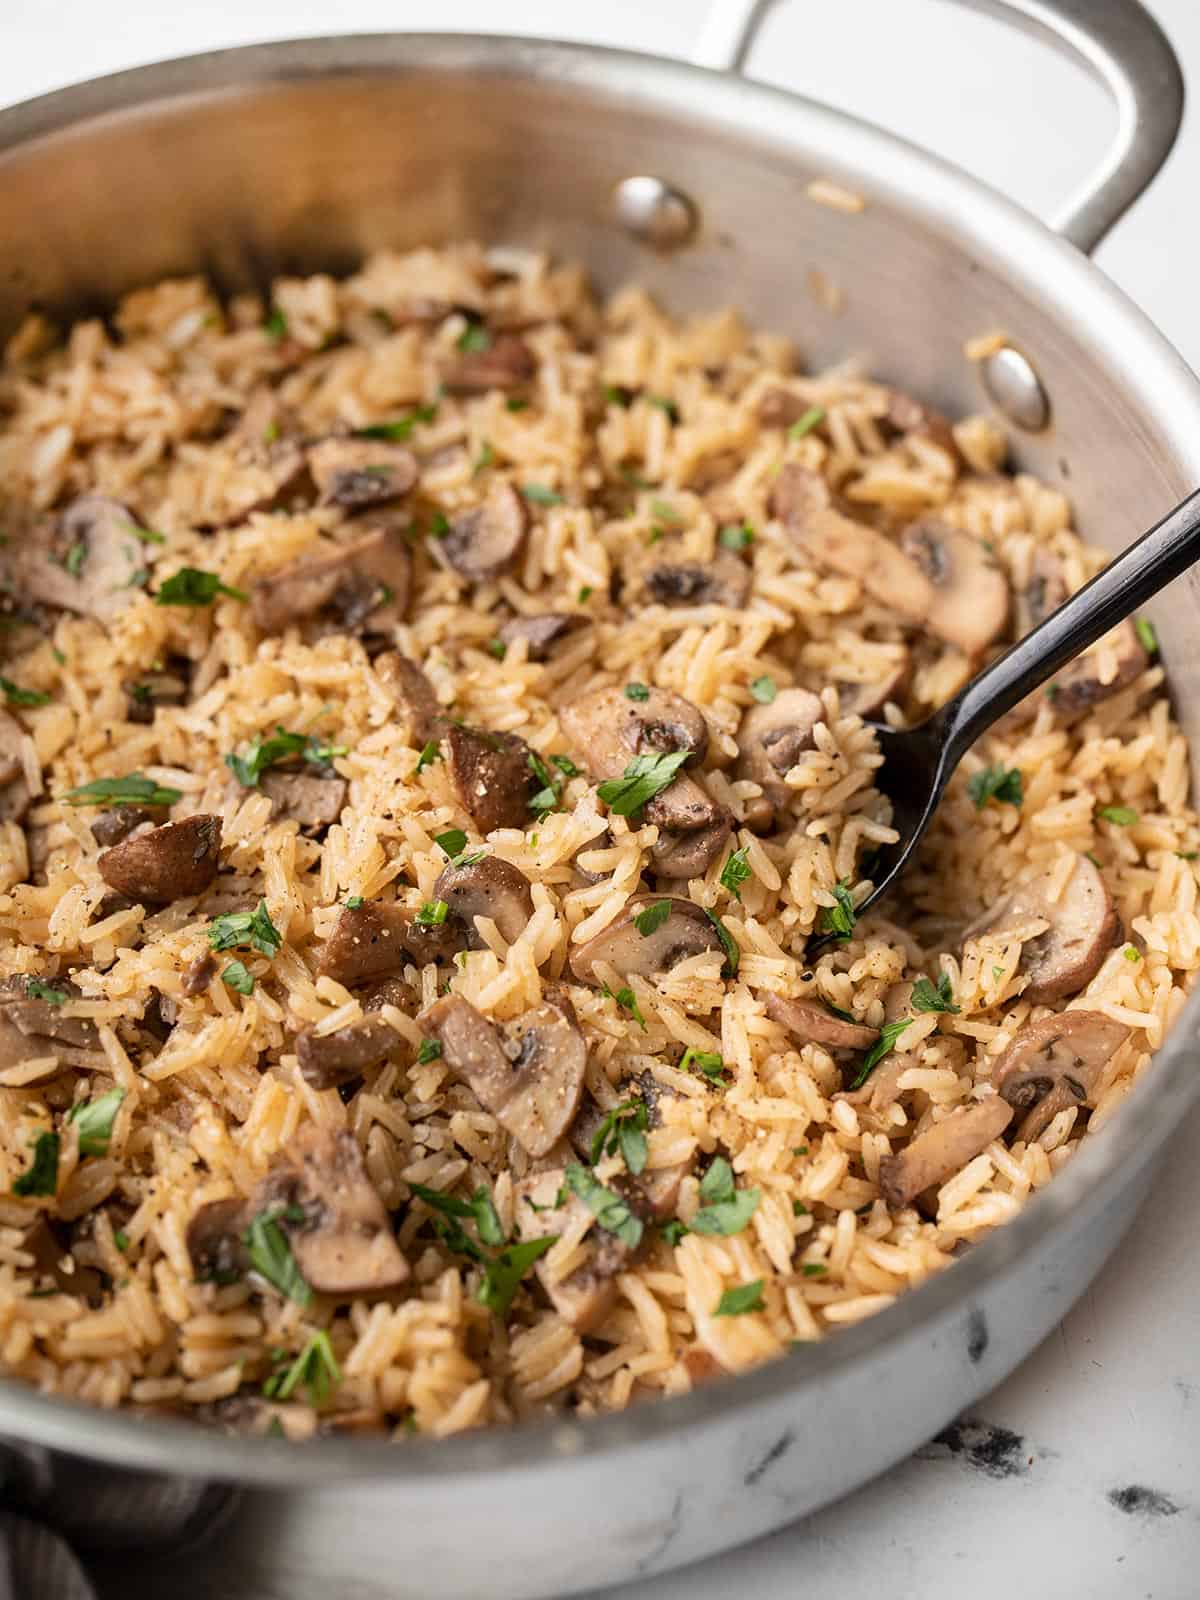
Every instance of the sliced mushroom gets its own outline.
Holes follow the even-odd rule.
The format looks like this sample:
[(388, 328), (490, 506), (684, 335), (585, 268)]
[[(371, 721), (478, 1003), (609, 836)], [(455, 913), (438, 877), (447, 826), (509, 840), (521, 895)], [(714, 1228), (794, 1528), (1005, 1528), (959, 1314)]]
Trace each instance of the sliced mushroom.
[(474, 394), (496, 389), (508, 391), (530, 383), (536, 372), (536, 359), (526, 343), (515, 335), (503, 334), (491, 340), (485, 349), (466, 352), (448, 366), (443, 375), (443, 383), (451, 394)]
[[(683, 882), (702, 877), (727, 843), (733, 829), (733, 818), (728, 811), (715, 805), (704, 795), (704, 801), (711, 820), (696, 828), (688, 828), (686, 819), (692, 814), (690, 809), (683, 815), (680, 828), (660, 827), (659, 837), (650, 852), (656, 878)], [(703, 792), (689, 782), (682, 796), (675, 797), (685, 801), (690, 789), (695, 787), (700, 796)], [(678, 781), (671, 790), (678, 788)]]
[[(29, 975), (19, 974), (0, 980), (0, 1018), (9, 1030), (35, 1042), (23, 1048), (20, 1059), (28, 1059), (43, 1054), (56, 1054), (69, 1064), (77, 1064), (78, 1058), (73, 1052), (99, 1050), (100, 1043), (96, 1025), (91, 1019), (63, 1016), (63, 1004), (81, 998), (79, 988), (69, 979), (61, 977), (37, 979)], [(67, 997), (63, 1002), (51, 1001), (35, 992), (40, 986)], [(65, 1053), (61, 1048), (62, 1044), (73, 1048)], [(4, 1061), (5, 1066), (17, 1063)]]
[(800, 550), (814, 563), (858, 580), (869, 595), (914, 625), (922, 625), (935, 605), (934, 587), (921, 569), (886, 536), (832, 508), (829, 489), (819, 474), (790, 462), (780, 470), (772, 494), (772, 509)]
[(944, 1119), (928, 1128), (897, 1154), (882, 1157), (879, 1164), (880, 1190), (887, 1204), (894, 1209), (903, 1208), (925, 1190), (941, 1184), (984, 1150), (1005, 1131), (1013, 1116), (1013, 1107), (998, 1095), (968, 1106), (957, 1108)]
[(1066, 1011), (1022, 1026), (992, 1067), (991, 1080), (1003, 1102), (1019, 1110), (1030, 1110), (1061, 1087), (1079, 1103), (1089, 1101), (1106, 1064), (1128, 1037), (1131, 1029), (1100, 1012), (1080, 1009)]
[(825, 718), (824, 708), (818, 696), (803, 688), (789, 688), (778, 692), (771, 703), (753, 705), (744, 713), (737, 735), (740, 759), (737, 775), (760, 785), (765, 800), (773, 810), (787, 805), (794, 793), (783, 780), (804, 752), (813, 748), (816, 725)]
[(192, 961), (185, 970), (181, 985), (182, 992), (189, 999), (205, 993), (217, 972), (217, 964), (211, 952), (206, 952)]
[(348, 781), (336, 775), (326, 777), (283, 770), (274, 770), (263, 773), (259, 786), (272, 802), (272, 816), (279, 819), (296, 821), (302, 829), (316, 829), (337, 821), (345, 804), (348, 790)]
[(529, 880), (514, 866), (498, 857), (487, 855), (460, 865), (450, 864), (443, 869), (433, 886), (433, 898), (444, 902), (467, 929), (467, 942), (470, 948), (484, 948), (485, 942), (475, 929), (475, 917), (491, 917), (505, 942), (511, 945), (519, 938), (533, 914), (533, 902)]
[(16, 584), (20, 593), (37, 601), (111, 623), (139, 597), (139, 587), (130, 581), (147, 565), (147, 551), (137, 536), (142, 527), (127, 505), (103, 496), (87, 495), (72, 502), (59, 517), (52, 541), (23, 540), (12, 553)]
[(417, 481), (419, 468), (416, 458), (406, 447), (387, 441), (332, 436), (307, 449), (307, 464), (323, 504), (332, 504), (355, 510), (393, 500), (407, 493)]
[[(1082, 719), (1095, 705), (1120, 691), (1136, 680), (1146, 668), (1149, 658), (1139, 638), (1133, 621), (1127, 619), (1101, 641), (1100, 647), (1073, 660), (1042, 692), (1050, 699), (1056, 719), (1068, 725)], [(1115, 669), (1111, 677), (1103, 681), (1099, 674), (1100, 651), (1116, 650)]]
[[(724, 950), (716, 929), (704, 909), (687, 898), (659, 895), (642, 895), (630, 900), (622, 913), (607, 927), (574, 950), (569, 961), (572, 973), (583, 983), (598, 984), (594, 963), (601, 961), (613, 967), (620, 976), (652, 976), (668, 971), (685, 959), (712, 950)], [(665, 919), (646, 936), (636, 926), (637, 916), (666, 901), (670, 909)]]
[(884, 672), (878, 678), (863, 682), (838, 682), (841, 713), (857, 715), (865, 720), (876, 718), (888, 703), (898, 703), (908, 686), (912, 673), (912, 660), (906, 649), (892, 669)]
[(811, 401), (786, 389), (774, 388), (763, 393), (757, 408), (758, 421), (765, 427), (790, 427), (815, 408)]
[(523, 548), (529, 523), (529, 516), (525, 501), (512, 485), (503, 480), (497, 480), (479, 505), (458, 513), (451, 519), (448, 531), (438, 542), (437, 549), (451, 567), (470, 582), (481, 582), (507, 572), (517, 561)]
[(358, 1144), (350, 1131), (306, 1122), (291, 1139), (281, 1163), (267, 1175), (257, 1194), (258, 1211), (286, 1206), (277, 1224), (287, 1237), (300, 1273), (313, 1290), (341, 1297), (385, 1291), (405, 1283), (410, 1269), (396, 1242), (386, 1210), (367, 1173)]
[(566, 1188), (565, 1169), (559, 1165), (514, 1183), (515, 1224), (523, 1241), (574, 1231), (585, 1217), (592, 1222), (587, 1238), (591, 1253), (586, 1260), (566, 1276), (556, 1280), (545, 1256), (537, 1262), (535, 1269), (557, 1314), (581, 1335), (594, 1331), (607, 1317), (617, 1301), (617, 1275), (626, 1269), (633, 1253), (624, 1242), (594, 1221), (583, 1202)]
[(562, 612), (551, 612), (530, 616), (514, 617), (500, 628), (498, 636), (503, 644), (511, 646), (524, 638), (527, 646), (527, 660), (542, 663), (548, 658), (554, 645), (560, 642), (570, 634), (589, 625), (590, 619), (580, 613)]
[(418, 1020), (427, 1033), (441, 1041), (443, 1062), (467, 1083), (481, 1103), (532, 1157), (544, 1157), (568, 1129), (580, 1103), (588, 1050), (566, 992), (547, 987), (541, 1004), (500, 1031), (460, 995), (449, 994), (427, 1009)]
[(529, 802), (540, 786), (530, 763), (531, 748), (518, 736), (510, 733), (497, 733), (453, 724), (447, 730), (445, 739), (449, 749), (449, 771), (459, 799), (481, 833), (486, 835), (498, 828), (523, 829), (530, 820)]
[(441, 708), (432, 685), (423, 670), (414, 662), (394, 650), (377, 657), (373, 664), (376, 673), (407, 722), (408, 740), (414, 748), (423, 747), (433, 735), (436, 720), (441, 714)]
[(888, 407), (885, 417), (887, 425), (902, 436), (914, 435), (926, 439), (946, 453), (956, 469), (963, 463), (950, 421), (943, 413), (901, 391), (891, 389), (888, 396)]
[(357, 906), (343, 906), (331, 933), (319, 950), (316, 973), (350, 986), (399, 973), (410, 959), (421, 965), (443, 957), (424, 953), (430, 951), (444, 952), (444, 958), (450, 960), (462, 944), (456, 932), (441, 926), (424, 929), (404, 908), (392, 902), (366, 901)]
[(249, 1256), (243, 1238), (249, 1220), (249, 1207), (239, 1197), (229, 1197), (202, 1205), (193, 1215), (186, 1230), (185, 1241), (194, 1276), (198, 1282), (213, 1282), (221, 1285), (235, 1282), (244, 1276), (249, 1266)]
[(136, 679), (126, 680), (123, 684), (127, 699), (126, 717), (130, 722), (147, 725), (152, 724), (156, 706), (178, 706), (186, 703), (189, 690), (190, 663), (185, 658), (173, 657), (168, 664), (169, 670), (146, 672)]
[(744, 606), (751, 587), (751, 573), (747, 565), (731, 552), (720, 548), (709, 561), (657, 561), (645, 572), (644, 585), (651, 598), (666, 606), (718, 605), (738, 609)]
[(840, 1018), (820, 1002), (804, 998), (791, 999), (772, 994), (765, 997), (766, 1014), (800, 1040), (819, 1044), (831, 1050), (868, 1050), (877, 1042), (879, 1034), (877, 1029)]
[(144, 807), (124, 804), (103, 812), (89, 827), (98, 844), (109, 847), (126, 839), (138, 829), (148, 824), (152, 826), (161, 824), (166, 820), (167, 810), (163, 807)]
[(239, 517), (257, 509), (268, 509), (277, 504), (288, 491), (298, 486), (307, 471), (305, 448), (298, 434), (296, 419), (283, 405), (277, 392), (264, 386), (252, 393), (242, 414), (228, 437), (240, 463), (255, 467), (265, 474), (267, 492), (246, 504), (244, 494), (235, 511)]
[(365, 1018), (327, 1034), (318, 1034), (311, 1025), (296, 1034), (295, 1044), (300, 1072), (305, 1081), (318, 1090), (333, 1088), (359, 1077), (366, 1068), (381, 1062), (404, 1046), (404, 1040), (384, 1019), (377, 1017)]
[(32, 796), (25, 774), (24, 753), (26, 735), (18, 720), (0, 706), (0, 821), (22, 822), (30, 807)]
[(901, 549), (928, 579), (934, 595), (925, 619), (929, 629), (970, 656), (978, 655), (1004, 633), (1008, 621), (1011, 596), (1005, 572), (980, 540), (935, 518), (926, 516), (908, 525), (901, 538)]
[(33, 1256), (33, 1273), (39, 1277), (49, 1277), (58, 1292), (82, 1298), (92, 1305), (98, 1305), (104, 1282), (99, 1271), (79, 1264), (71, 1252), (69, 1243), (63, 1243), (67, 1230), (60, 1231), (42, 1212), (25, 1231), (21, 1240), (21, 1249)]
[(296, 562), (252, 584), (250, 598), (253, 620), (262, 632), (278, 633), (293, 623), (322, 615), (341, 631), (355, 632), (370, 618), (377, 627), (401, 615), (406, 607), (411, 576), (411, 556), (398, 529), (381, 523), (328, 554)]
[(213, 815), (196, 815), (126, 840), (101, 854), (97, 863), (100, 874), (111, 887), (135, 902), (161, 904), (203, 893), (215, 879), (218, 869), (223, 819)]
[(1068, 589), (1061, 563), (1047, 551), (1039, 550), (1034, 557), (1028, 582), (1014, 596), (1017, 637), (1023, 637), (1068, 599)]
[(1029, 979), (1021, 997), (1035, 1004), (1044, 1004), (1076, 994), (1089, 983), (1120, 936), (1120, 919), (1100, 872), (1087, 855), (1077, 854), (1071, 875), (1057, 900), (1050, 899), (1051, 876), (1045, 875), (1017, 888), (993, 911), (967, 929), (967, 939), (1033, 919), (1045, 919), (1050, 926), (1024, 942), (1018, 970)]

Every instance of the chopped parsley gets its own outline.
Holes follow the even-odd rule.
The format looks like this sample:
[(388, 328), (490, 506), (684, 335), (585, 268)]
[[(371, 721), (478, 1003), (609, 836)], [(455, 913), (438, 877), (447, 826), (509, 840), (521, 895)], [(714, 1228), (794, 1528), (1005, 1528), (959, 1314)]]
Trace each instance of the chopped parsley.
[(83, 543), (75, 543), (68, 550), (64, 558), (62, 564), (67, 573), (75, 578), (79, 577), (88, 554), (87, 546)]
[(688, 1226), (678, 1219), (672, 1219), (661, 1224), (660, 1231), (663, 1240), (673, 1249), (689, 1231)]
[(129, 532), (143, 544), (164, 545), (168, 542), (166, 536), (160, 532), (131, 522), (125, 525)]
[(759, 1279), (725, 1290), (712, 1314), (717, 1317), (740, 1315), (765, 1309), (762, 1292), (763, 1288), (763, 1280)]
[(322, 1330), (313, 1334), (293, 1362), (285, 1369), (280, 1369), (269, 1377), (263, 1385), (263, 1394), (267, 1398), (286, 1402), (297, 1389), (305, 1389), (310, 1404), (315, 1407), (321, 1406), (342, 1378), (341, 1370), (334, 1355), (327, 1331)]
[(911, 1017), (906, 1017), (886, 1024), (881, 1028), (879, 1038), (865, 1057), (858, 1072), (852, 1081), (850, 1087), (855, 1090), (864, 1084), (879, 1061), (893, 1049), (902, 1033), (908, 1028), (915, 1019)]
[(467, 836), (464, 830), (458, 829), (451, 829), (435, 836), (434, 842), (448, 858), (452, 859), (462, 853), (467, 843)]
[[(499, 1318), (506, 1315), (520, 1282), (531, 1266), (557, 1242), (557, 1234), (515, 1243), (508, 1243), (494, 1205), (486, 1188), (480, 1185), (469, 1201), (413, 1183), (412, 1191), (438, 1214), (435, 1220), (438, 1233), (452, 1249), (479, 1263), (483, 1270), (476, 1299)], [(461, 1225), (462, 1220), (474, 1220), (479, 1242), (472, 1238)], [(482, 1246), (501, 1248), (492, 1256)]]
[(746, 549), (753, 543), (755, 535), (753, 529), (748, 524), (734, 525), (723, 526), (718, 533), (718, 541), (724, 548), (734, 551), (740, 551)]
[(663, 411), (668, 417), (672, 423), (677, 423), (679, 419), (679, 411), (675, 402), (667, 397), (645, 394), (644, 398), (647, 403)]
[(517, 413), (528, 408), (530, 403), (528, 399), (518, 396), (514, 396), (505, 401), (506, 410), (512, 413)]
[(114, 1244), (118, 1251), (125, 1254), (128, 1250), (131, 1242), (128, 1235), (122, 1229), (116, 1229), (113, 1235)]
[(257, 787), (262, 773), (271, 767), (299, 756), (308, 764), (321, 768), (328, 767), (334, 758), (348, 754), (348, 747), (323, 743), (314, 736), (285, 731), (281, 726), (277, 726), (276, 735), (266, 738), (258, 736), (252, 741), (243, 757), (231, 752), (224, 757), (225, 763), (244, 787)]
[(222, 981), (230, 988), (243, 995), (248, 996), (252, 994), (255, 986), (255, 979), (241, 960), (232, 962), (225, 967), (221, 974)]
[(347, 897), (343, 903), (346, 909), (355, 910), (359, 909), (364, 903), (364, 897), (360, 895), (352, 895)]
[(699, 1195), (704, 1204), (696, 1213), (690, 1225), (691, 1232), (714, 1236), (730, 1236), (741, 1232), (748, 1224), (760, 1202), (761, 1192), (758, 1187), (736, 1190), (731, 1165), (724, 1157), (715, 1157), (700, 1184)]
[(280, 1220), (303, 1221), (305, 1212), (299, 1207), (276, 1206), (258, 1214), (251, 1221), (243, 1237), (253, 1269), (274, 1288), (301, 1307), (307, 1307), (312, 1301), (312, 1291), (296, 1263), (287, 1238), (279, 1224)]
[(428, 1064), (442, 1057), (443, 1047), (439, 1039), (423, 1038), (417, 1053), (417, 1063), (423, 1065)]
[(644, 702), (648, 700), (650, 693), (649, 687), (642, 682), (630, 682), (625, 685), (623, 692), (627, 699), (637, 702)]
[(724, 887), (740, 901), (741, 897), (741, 886), (751, 875), (751, 870), (748, 864), (746, 848), (739, 848), (731, 853), (724, 865), (719, 878), (720, 883)]
[(28, 998), (40, 999), (54, 1006), (60, 1006), (66, 1003), (68, 996), (68, 991), (56, 987), (36, 977), (28, 976), (25, 980), (25, 990)]
[(493, 638), (487, 642), (485, 648), (488, 653), (498, 660), (503, 661), (507, 653), (507, 645), (500, 638)]
[(798, 440), (812, 431), (825, 420), (826, 412), (824, 408), (819, 406), (813, 406), (804, 412), (799, 419), (787, 428), (787, 438), (794, 440)]
[(432, 739), (424, 745), (419, 754), (413, 776), (417, 775), (425, 768), (441, 758), (440, 746), (437, 740)]
[(971, 775), (967, 782), (968, 793), (977, 810), (982, 809), (993, 798), (999, 803), (1012, 805), (1019, 808), (1023, 802), (1023, 783), (1021, 771), (1016, 768), (1005, 768), (998, 765), (986, 767)]
[(670, 784), (689, 757), (691, 752), (683, 750), (656, 755), (644, 754), (634, 757), (628, 764), (622, 777), (601, 783), (597, 790), (598, 796), (615, 815), (634, 817), (647, 802)]
[(0, 687), (8, 703), (20, 707), (39, 707), (48, 703), (51, 698), (49, 693), (22, 688), (7, 678), (0, 675)]
[(547, 506), (556, 506), (564, 503), (564, 495), (546, 486), (535, 483), (522, 485), (521, 492), (524, 498), (532, 503)]
[(428, 927), (441, 926), (446, 922), (449, 911), (448, 903), (440, 899), (423, 903), (416, 915), (417, 924)]
[(438, 539), (445, 537), (450, 529), (450, 523), (445, 514), (439, 511), (435, 513), (431, 519), (428, 531), (429, 536)]
[(183, 567), (160, 586), (154, 597), (156, 604), (198, 607), (210, 605), (219, 594), (244, 602), (248, 597), (244, 591), (225, 584), (218, 574), (193, 567)]
[(723, 950), (725, 959), (722, 968), (722, 976), (731, 978), (736, 975), (740, 961), (740, 949), (719, 916), (710, 909), (704, 908), (706, 916), (714, 928)]
[(1137, 637), (1148, 655), (1153, 656), (1158, 652), (1159, 647), (1155, 627), (1147, 618), (1137, 617), (1134, 624)]
[(627, 986), (618, 990), (615, 994), (606, 985), (601, 988), (601, 994), (614, 1000), (619, 1007), (629, 1012), (634, 1019), (645, 1032), (647, 1026), (632, 988)]
[(684, 520), (683, 515), (673, 506), (664, 500), (656, 498), (650, 501), (650, 510), (652, 514), (663, 522), (669, 524), (679, 524)]
[(435, 403), (416, 407), (404, 416), (388, 422), (371, 425), (355, 430), (356, 437), (397, 442), (408, 439), (417, 425), (432, 421), (436, 417), (437, 407)]
[(479, 454), (474, 463), (473, 471), (476, 476), (494, 464), (495, 456), (493, 447), (489, 440), (484, 439), (482, 442)]
[(645, 490), (655, 486), (648, 480), (630, 463), (622, 463), (619, 468), (621, 477), (634, 488)]
[(279, 342), (288, 334), (288, 321), (283, 311), (277, 307), (272, 307), (263, 324), (263, 330), (272, 341)]
[(831, 891), (835, 900), (835, 906), (822, 908), (821, 929), (830, 934), (839, 942), (848, 942), (852, 936), (857, 919), (857, 912), (849, 887), (850, 881), (848, 877), (833, 885)]
[(555, 809), (559, 802), (562, 780), (550, 770), (540, 756), (530, 750), (527, 759), (529, 769), (542, 787), (532, 795), (528, 802), (530, 809), (538, 813), (539, 819), (546, 813)]
[(1139, 815), (1136, 810), (1122, 806), (1106, 806), (1097, 809), (1098, 817), (1120, 827), (1129, 826), (1139, 821)]
[(630, 392), (618, 386), (605, 384), (603, 388), (603, 396), (606, 403), (626, 409), (630, 403), (631, 397)]
[(471, 321), (456, 341), (456, 348), (465, 353), (480, 353), (488, 351), (491, 347), (491, 336), (487, 328), (480, 322)]
[(256, 951), (272, 959), (278, 954), (282, 944), (282, 936), (272, 923), (266, 903), (263, 899), (253, 912), (237, 912), (222, 914), (211, 921), (207, 934), (210, 946), (216, 952), (248, 945)]
[(644, 1225), (621, 1196), (601, 1185), (588, 1168), (577, 1162), (566, 1165), (565, 1178), (568, 1188), (578, 1196), (592, 1213), (600, 1226), (617, 1237), (631, 1250), (636, 1249), (643, 1238)]
[(33, 1155), (30, 1167), (15, 1180), (12, 1186), (12, 1193), (19, 1196), (48, 1196), (56, 1193), (58, 1174), (60, 1139), (57, 1133), (47, 1131), (38, 1134), (33, 1142)]
[(581, 769), (566, 755), (551, 754), (550, 760), (565, 777), (569, 778), (579, 775)]
[(558, 1241), (558, 1235), (550, 1235), (510, 1244), (484, 1264), (483, 1276), (477, 1294), (477, 1300), (498, 1317), (506, 1316), (516, 1291), (529, 1268)]
[(936, 986), (926, 977), (920, 977), (912, 988), (911, 1003), (914, 1011), (921, 1013), (934, 1012), (960, 1014), (960, 1008), (954, 1002), (949, 975), (943, 971), (937, 979)]
[(1176, 851), (1175, 854), (1178, 858), (1189, 862), (1196, 860), (1200, 852), (1194, 851)]
[(687, 1071), (694, 1067), (710, 1079), (717, 1080), (724, 1072), (723, 1056), (717, 1052), (701, 1051), (688, 1046), (678, 1064), (678, 1070)]
[(111, 806), (127, 804), (154, 807), (171, 807), (182, 797), (182, 791), (161, 785), (137, 772), (124, 777), (102, 778), (70, 790), (60, 797), (64, 803), (76, 806), (94, 805)]
[(671, 910), (670, 899), (664, 899), (646, 906), (633, 917), (634, 925), (643, 938), (649, 937), (668, 920)]
[(605, 1155), (621, 1154), (628, 1172), (636, 1176), (645, 1169), (648, 1153), (645, 1135), (648, 1123), (647, 1107), (642, 1096), (634, 1096), (606, 1113), (592, 1139), (588, 1160), (593, 1167)]
[(802, 1269), (803, 1276), (811, 1278), (821, 1276), (827, 1273), (828, 1269), (827, 1264), (819, 1262), (808, 1262), (803, 1264)]
[(124, 1087), (117, 1087), (94, 1101), (74, 1105), (68, 1113), (67, 1120), (77, 1125), (80, 1156), (105, 1156), (108, 1152), (112, 1130), (118, 1110), (126, 1095)]
[(1127, 961), (1137, 963), (1141, 958), (1140, 952), (1133, 945), (1126, 945), (1123, 952), (1124, 957)]
[(762, 704), (771, 704), (776, 697), (777, 689), (774, 681), (769, 675), (762, 675), (754, 680), (750, 686), (750, 693), (755, 700)]
[(585, 604), (594, 592), (593, 587), (589, 585), (585, 585), (578, 591), (577, 603), (581, 604)]

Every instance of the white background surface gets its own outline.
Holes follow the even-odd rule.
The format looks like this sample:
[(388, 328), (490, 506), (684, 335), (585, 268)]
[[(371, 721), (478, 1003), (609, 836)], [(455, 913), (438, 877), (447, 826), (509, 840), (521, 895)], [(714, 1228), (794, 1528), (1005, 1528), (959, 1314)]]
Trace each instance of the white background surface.
[[(878, 1588), (891, 1600), (1075, 1600), (1188, 1600), (1200, 1594), (1200, 1168), (1200, 1118), (1192, 1119), (1130, 1240), (1077, 1310), (1014, 1378), (978, 1406), (976, 1416), (1022, 1436), (1013, 1471), (998, 1477), (949, 1452), (911, 1461), (827, 1512), (704, 1566), (611, 1593), (610, 1600), (722, 1600), (731, 1593), (761, 1600), (853, 1600)], [(1113, 121), (1102, 94), (1068, 63), (986, 19), (953, 11), (943, 0), (795, 0), (771, 16), (751, 65), (756, 74), (855, 111), (941, 151), (1046, 216), (1083, 177)], [(335, 9), (316, 0), (107, 0), (0, 0), (0, 105), (119, 67), (216, 46), (337, 31), (460, 29), (548, 34), (686, 55), (703, 15), (703, 0), (511, 0), (503, 8), (477, 0), (340, 0)], [(1097, 255), (1103, 266), (1154, 318), (1194, 365), (1200, 366), (1200, 230), (1194, 221), (1200, 164), (1200, 118), (1189, 123), (1166, 173)], [(1154, 8), (1171, 33), (1194, 83), (1200, 83), (1200, 2), (1156, 0)], [(1133, 1484), (1166, 1498), (1159, 1510), (1122, 1511), (1108, 1497)]]

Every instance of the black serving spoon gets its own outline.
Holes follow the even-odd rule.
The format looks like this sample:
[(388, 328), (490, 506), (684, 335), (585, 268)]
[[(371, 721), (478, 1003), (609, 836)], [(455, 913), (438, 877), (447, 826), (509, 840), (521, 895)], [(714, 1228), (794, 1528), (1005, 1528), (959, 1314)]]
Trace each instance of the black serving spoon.
[[(1200, 489), (1108, 564), (1097, 576), (965, 686), (951, 700), (918, 726), (902, 731), (874, 724), (885, 760), (874, 781), (892, 800), (898, 842), (881, 847), (872, 869), (873, 891), (856, 909), (859, 915), (889, 891), (908, 863), (930, 823), (955, 768), (968, 749), (995, 721), (1200, 559)], [(809, 942), (809, 951), (829, 942), (828, 935)]]

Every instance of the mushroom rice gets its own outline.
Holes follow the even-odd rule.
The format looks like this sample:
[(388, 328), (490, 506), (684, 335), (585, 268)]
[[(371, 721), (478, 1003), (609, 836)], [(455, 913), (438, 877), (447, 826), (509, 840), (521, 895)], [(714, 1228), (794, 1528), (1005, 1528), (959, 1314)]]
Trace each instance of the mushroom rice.
[(0, 377), (0, 508), (5, 618), (0, 768), (0, 1362), (44, 1391), (299, 1439), (326, 1430), (442, 1435), (563, 1406), (585, 1415), (737, 1372), (879, 1311), (1013, 1215), (1117, 1109), (1181, 1008), (1200, 958), (1188, 761), (1148, 622), (1127, 623), (1010, 716), (963, 761), (915, 865), (888, 901), (859, 918), (876, 851), (894, 838), (871, 721), (917, 722), (1102, 566), (1059, 493), (1005, 467), (1006, 437), (988, 417), (957, 421), (847, 366), (809, 375), (786, 338), (750, 330), (729, 310), (677, 323), (635, 288), (599, 305), (579, 269), (521, 253), (462, 248), (374, 256), (355, 277), (290, 279), (224, 304), (202, 279), (166, 281), (65, 332), (32, 315), (10, 342)]

